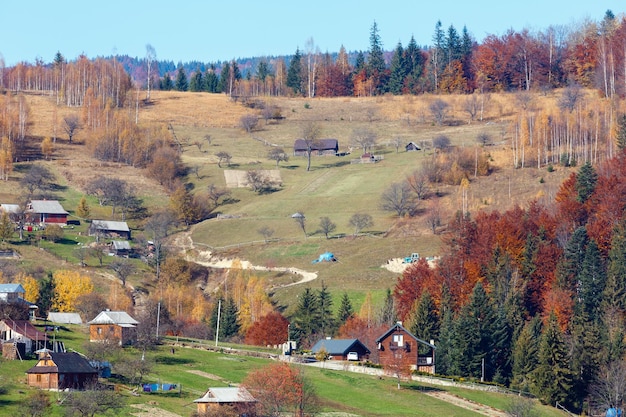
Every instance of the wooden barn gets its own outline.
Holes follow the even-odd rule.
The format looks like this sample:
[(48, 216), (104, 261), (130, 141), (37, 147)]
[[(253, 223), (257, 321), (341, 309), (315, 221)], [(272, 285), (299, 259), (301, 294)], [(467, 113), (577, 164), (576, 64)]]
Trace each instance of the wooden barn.
[[(311, 155), (329, 155), (336, 156), (339, 150), (338, 139), (320, 139), (315, 141), (311, 145)], [(303, 139), (296, 139), (294, 143), (294, 156), (307, 156), (308, 148), (307, 142)]]
[(116, 238), (120, 238), (128, 240), (132, 239), (131, 238), (131, 232), (127, 223), (122, 221), (93, 220), (89, 228), (89, 236)]
[[(379, 364), (383, 366), (400, 364), (408, 366), (417, 371), (434, 374), (435, 372), (435, 345), (418, 338), (412, 334), (398, 322), (386, 332), (376, 340), (377, 346), (379, 353)], [(419, 349), (419, 345), (426, 347), (427, 353), (420, 354)]]
[(107, 310), (101, 312), (94, 319), (89, 322), (90, 328), (90, 342), (98, 342), (107, 340), (116, 342), (120, 345), (130, 345), (137, 341), (137, 334), (136, 327), (139, 323), (127, 313), (123, 311), (113, 311)]
[(240, 415), (254, 415), (254, 411), (257, 400), (243, 387), (229, 387), (209, 388), (201, 398), (194, 400), (197, 405), (197, 414), (203, 414), (212, 410), (217, 412), (221, 406), (231, 406)]
[(67, 225), (67, 218), (68, 214), (57, 200), (33, 200), (29, 203), (27, 213), (30, 223), (42, 225), (49, 224), (55, 224), (63, 226)]
[(77, 389), (84, 389), (97, 382), (98, 374), (98, 370), (92, 367), (87, 359), (74, 352), (54, 352), (46, 351), (41, 353), (37, 364), (31, 368), (26, 372), (28, 385), (36, 388), (54, 390)]

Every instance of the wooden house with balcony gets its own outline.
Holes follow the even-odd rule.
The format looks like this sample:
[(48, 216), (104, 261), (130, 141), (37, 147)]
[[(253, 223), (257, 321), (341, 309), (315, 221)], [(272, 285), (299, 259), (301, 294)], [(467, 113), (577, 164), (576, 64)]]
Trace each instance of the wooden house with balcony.
[(379, 355), (379, 364), (383, 366), (397, 366), (398, 362), (420, 372), (435, 374), (435, 345), (418, 338), (402, 326), (402, 322), (398, 322), (386, 332), (377, 339), (376, 343)]

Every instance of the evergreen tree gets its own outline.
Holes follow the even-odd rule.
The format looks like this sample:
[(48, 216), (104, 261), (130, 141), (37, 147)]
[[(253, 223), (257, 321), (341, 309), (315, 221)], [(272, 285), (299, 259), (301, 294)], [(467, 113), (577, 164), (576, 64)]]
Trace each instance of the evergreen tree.
[(581, 203), (586, 202), (593, 192), (595, 188), (597, 181), (598, 177), (596, 172), (592, 165), (587, 161), (579, 170), (577, 174), (576, 179), (575, 187), (577, 191), (577, 200)]
[(472, 78), (472, 71), (471, 67), (472, 63), (472, 58), (473, 40), (471, 36), (468, 31), (466, 26), (464, 26), (462, 31), (461, 46), (461, 58), (464, 76), (468, 80)]
[(258, 64), (257, 69), (257, 78), (263, 83), (264, 83), (267, 77), (271, 75), (271, 73), (270, 68), (268, 63), (265, 59), (261, 59)]
[[(428, 291), (423, 291), (419, 299), (415, 301), (412, 312), (410, 314), (408, 330), (415, 336), (426, 341), (437, 340), (439, 329), (439, 321), (436, 312), (436, 308), (434, 300)], [(420, 344), (419, 347), (420, 352), (425, 354), (429, 352), (430, 348), (424, 345)]]
[(204, 80), (204, 90), (210, 93), (218, 93), (218, 84), (219, 80), (217, 75), (215, 72), (215, 67), (212, 63), (205, 73)]
[(437, 21), (432, 39), (433, 43), (431, 48), (430, 59), (430, 64), (432, 68), (431, 72), (433, 79), (433, 87), (436, 92), (439, 88), (439, 79), (444, 68), (445, 40), (445, 34), (443, 30), (441, 21)]
[(448, 287), (444, 286), (442, 289), (441, 301), (439, 311), (440, 322), (439, 331), (439, 336), (435, 343), (436, 347), (435, 366), (436, 373), (446, 375), (452, 374), (453, 343), (454, 327), (451, 297)]
[(557, 402), (567, 407), (571, 405), (570, 393), (573, 386), (573, 376), (569, 366), (571, 358), (568, 354), (566, 345), (555, 314), (551, 313), (547, 326), (544, 331), (541, 338), (539, 352), (539, 362), (533, 374), (533, 383), (531, 387), (533, 394), (537, 396), (543, 404), (554, 404)]
[(37, 304), (39, 308), (38, 313), (47, 316), (47, 314), (50, 310), (54, 298), (55, 288), (52, 272), (48, 272), (47, 276), (40, 281), (39, 288), (39, 296)]
[(592, 321), (600, 321), (600, 316), (602, 296), (606, 286), (606, 272), (600, 252), (595, 241), (590, 240), (586, 248), (581, 270), (578, 276), (578, 291), (576, 299), (576, 306), (575, 311), (579, 314), (583, 313), (588, 316)]
[(462, 59), (462, 45), (461, 40), (456, 30), (452, 24), (448, 29), (447, 36), (445, 39), (446, 44), (445, 48), (447, 57), (447, 64), (449, 64), (453, 61)]
[(453, 349), (454, 353), (453, 369), (454, 373), (462, 376), (483, 377), (489, 381), (493, 375), (494, 371), (493, 367), (486, 367), (483, 375), (483, 359), (488, 364), (487, 355), (492, 353), (493, 343), (493, 327), (495, 316), (491, 301), (482, 285), (479, 281), (475, 286), (469, 301), (461, 310), (455, 322), (455, 333), (453, 337)]
[(171, 91), (174, 87), (174, 85), (170, 76), (169, 73), (166, 73), (160, 83), (160, 89), (164, 91)]
[(300, 296), (296, 310), (292, 318), (293, 326), (292, 325), (294, 340), (300, 341), (300, 344), (312, 343), (312, 338), (316, 335), (320, 328), (320, 308), (318, 299), (316, 295), (308, 286)]
[(513, 346), (512, 359), (512, 366), (513, 378), (511, 387), (524, 392), (529, 392), (533, 379), (533, 374), (538, 365), (538, 356), (540, 340), (542, 332), (542, 324), (540, 316), (536, 316), (525, 324)]
[(624, 353), (624, 314), (626, 310), (626, 219), (622, 219), (615, 228), (612, 236), (611, 247), (608, 256), (608, 264), (607, 279), (602, 301), (602, 310), (604, 314), (603, 318), (607, 328), (609, 342), (608, 351), (609, 361), (621, 359)]
[(423, 72), (424, 62), (424, 58), (421, 51), (418, 47), (414, 37), (412, 36), (410, 41), (405, 51), (405, 57), (403, 61), (405, 66), (405, 73), (406, 75), (404, 83), (405, 87), (412, 93), (419, 93), (419, 86)]
[(177, 73), (177, 75), (175, 85), (175, 89), (178, 91), (187, 91), (188, 89), (188, 82), (186, 74), (183, 66), (179, 66)]
[(239, 331), (240, 327), (238, 320), (238, 311), (237, 306), (233, 298), (229, 297), (223, 305), (223, 310), (221, 315), (220, 332), (222, 336), (226, 339), (237, 335)]
[(492, 350), (487, 357), (487, 368), (494, 370), (490, 373), (494, 382), (500, 383), (508, 386), (512, 376), (512, 342), (513, 330), (510, 325), (504, 308), (499, 308), (493, 324), (493, 331), (491, 336), (492, 342)]
[(299, 96), (303, 95), (302, 80), (302, 70), (301, 55), (298, 47), (295, 53), (290, 62), (287, 74), (287, 81), (286, 83), (287, 87), (291, 88), (294, 95)]
[(217, 86), (217, 92), (228, 93), (229, 91), (230, 68), (229, 62), (225, 62), (222, 67), (222, 68)]
[(365, 57), (362, 51), (359, 51), (355, 59), (354, 73), (358, 73), (365, 68)]
[(587, 243), (589, 239), (585, 227), (579, 227), (574, 232), (565, 246), (563, 256), (557, 265), (556, 272), (557, 284), (560, 288), (568, 290), (574, 293), (576, 289), (576, 281), (582, 267), (586, 250)]
[(334, 332), (335, 326), (332, 309), (332, 297), (328, 290), (326, 284), (322, 281), (322, 288), (318, 290), (317, 295), (319, 310), (319, 325), (322, 337), (331, 336)]
[(385, 300), (381, 309), (378, 316), (378, 323), (385, 326), (391, 326), (396, 323), (396, 313), (394, 300), (392, 291), (388, 288), (386, 292)]
[(375, 20), (370, 31), (370, 47), (368, 57), (368, 61), (367, 65), (368, 69), (368, 74), (375, 77), (378, 75), (383, 73), (386, 67), (385, 64), (382, 43), (377, 24)]
[(404, 91), (402, 91), (406, 74), (406, 66), (404, 61), (405, 57), (403, 48), (400, 42), (399, 42), (395, 50), (392, 58), (391, 63), (390, 69), (391, 73), (389, 81), (389, 90), (392, 94), (396, 95), (400, 95)]
[[(573, 318), (572, 331), (572, 363), (571, 368), (574, 372), (573, 377), (575, 382), (574, 386), (575, 398), (587, 398), (589, 391), (589, 384), (598, 379), (601, 366), (605, 363), (608, 353), (607, 347), (608, 343), (606, 329), (600, 320), (594, 320), (585, 313), (577, 315)], [(575, 404), (580, 408), (582, 404)]]
[(191, 80), (189, 86), (189, 91), (194, 92), (199, 92), (204, 90), (204, 82), (203, 78), (202, 73), (200, 70), (196, 70), (191, 78)]
[(343, 325), (348, 319), (354, 316), (354, 310), (350, 299), (347, 293), (348, 292), (344, 292), (341, 299), (341, 303), (338, 311), (337, 318), (337, 322), (339, 326)]

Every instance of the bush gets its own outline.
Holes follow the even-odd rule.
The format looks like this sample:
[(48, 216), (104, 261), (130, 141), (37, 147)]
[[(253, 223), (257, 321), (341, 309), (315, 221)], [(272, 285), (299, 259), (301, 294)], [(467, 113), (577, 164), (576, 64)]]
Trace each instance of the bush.
[(47, 225), (43, 232), (43, 237), (47, 240), (55, 243), (59, 241), (63, 238), (64, 232), (62, 228), (58, 225), (54, 224), (50, 225)]

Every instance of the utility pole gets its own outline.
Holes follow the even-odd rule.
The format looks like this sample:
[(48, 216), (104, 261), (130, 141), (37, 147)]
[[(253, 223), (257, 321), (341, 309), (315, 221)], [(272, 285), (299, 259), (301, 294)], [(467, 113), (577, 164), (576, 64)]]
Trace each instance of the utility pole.
[(216, 348), (218, 346), (219, 332), (220, 323), (221, 311), (221, 299), (219, 299), (218, 302), (218, 312), (217, 316), (216, 333), (215, 344)]

